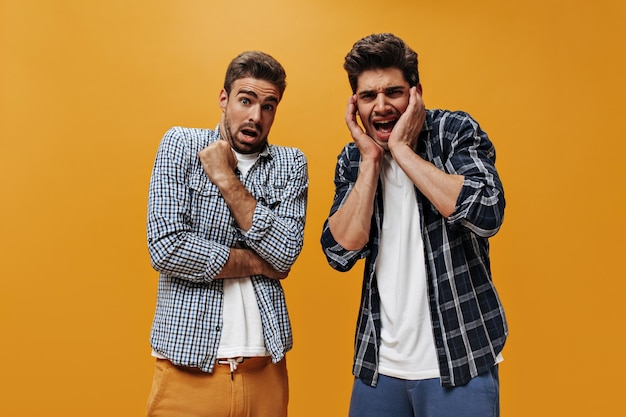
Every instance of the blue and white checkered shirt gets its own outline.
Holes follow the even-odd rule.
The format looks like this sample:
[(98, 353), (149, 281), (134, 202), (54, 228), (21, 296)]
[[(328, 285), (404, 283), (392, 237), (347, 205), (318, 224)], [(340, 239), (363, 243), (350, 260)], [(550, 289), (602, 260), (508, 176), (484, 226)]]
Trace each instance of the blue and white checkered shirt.
[[(175, 364), (199, 368), (207, 372), (212, 372), (221, 336), (223, 300), (223, 281), (215, 278), (227, 261), (231, 247), (249, 247), (277, 269), (285, 272), (293, 265), (301, 251), (303, 243), (308, 187), (307, 160), (299, 149), (269, 145), (263, 150), (243, 181), (245, 187), (257, 201), (251, 228), (246, 232), (239, 229), (218, 189), (206, 176), (197, 154), (210, 143), (219, 139), (219, 126), (214, 130), (173, 127), (164, 135), (157, 153), (150, 182), (147, 229), (148, 247), (153, 267), (159, 272), (157, 303), (151, 334), (151, 345), (155, 352), (166, 357)], [(281, 281), (260, 276), (251, 276), (260, 312), (266, 347), (274, 362), (279, 362), (292, 346), (292, 333)]]
[[(467, 113), (428, 109), (424, 127), (418, 141), (417, 153), (443, 171), (452, 174), (464, 175), (465, 179), (454, 213), (446, 220), (416, 188), (416, 196), (420, 212), (428, 281), (429, 302), (442, 386), (458, 386), (493, 367), (505, 343), (508, 330), (503, 309), (491, 278), (488, 238), (496, 233), (502, 224), (505, 205), (503, 189), (495, 167), (495, 149), (486, 134)], [(320, 240), (329, 264), (340, 272), (350, 270), (360, 258), (366, 258), (361, 302), (355, 341), (354, 375), (375, 387), (378, 377), (378, 348), (381, 333), (380, 304), (375, 269), (383, 219), (383, 207), (381, 186), (379, 181), (372, 220), (369, 243), (361, 250), (349, 251), (340, 246), (333, 237), (326, 221)], [(336, 190), (330, 216), (343, 204), (356, 182), (361, 159), (359, 151), (354, 143), (349, 143), (339, 155), (335, 175)]]

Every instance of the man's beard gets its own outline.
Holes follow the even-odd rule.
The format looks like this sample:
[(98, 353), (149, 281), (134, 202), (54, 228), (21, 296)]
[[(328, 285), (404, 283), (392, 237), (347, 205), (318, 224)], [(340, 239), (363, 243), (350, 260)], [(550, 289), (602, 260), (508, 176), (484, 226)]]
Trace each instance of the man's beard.
[(260, 137), (261, 131), (252, 123), (246, 123), (241, 126), (237, 132), (233, 133), (232, 124), (226, 114), (224, 120), (224, 134), (227, 141), (236, 152), (243, 154), (253, 153), (258, 152), (267, 144), (268, 140), (267, 135), (257, 144), (251, 146), (259, 147), (256, 149), (252, 149), (248, 148), (242, 149), (235, 141), (236, 133), (238, 133), (245, 129), (249, 130), (253, 130), (257, 132)]

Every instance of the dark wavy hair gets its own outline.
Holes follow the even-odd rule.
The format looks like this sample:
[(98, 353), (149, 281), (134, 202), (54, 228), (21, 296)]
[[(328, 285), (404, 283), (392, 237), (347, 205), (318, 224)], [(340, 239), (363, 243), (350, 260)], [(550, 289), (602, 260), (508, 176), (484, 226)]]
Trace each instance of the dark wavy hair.
[(358, 76), (365, 71), (374, 69), (397, 68), (401, 70), (405, 79), (411, 87), (419, 84), (418, 59), (417, 53), (413, 50), (401, 39), (391, 33), (382, 33), (378, 34), (372, 34), (361, 39), (354, 44), (350, 52), (346, 55), (343, 67), (347, 72), (349, 82), (354, 93), (356, 92)]
[(224, 83), (224, 88), (230, 96), (232, 85), (236, 80), (248, 77), (267, 81), (273, 84), (278, 88), (281, 99), (286, 87), (286, 73), (282, 65), (275, 59), (271, 56), (263, 52), (257, 51), (247, 51), (241, 53), (232, 60), (227, 68)]

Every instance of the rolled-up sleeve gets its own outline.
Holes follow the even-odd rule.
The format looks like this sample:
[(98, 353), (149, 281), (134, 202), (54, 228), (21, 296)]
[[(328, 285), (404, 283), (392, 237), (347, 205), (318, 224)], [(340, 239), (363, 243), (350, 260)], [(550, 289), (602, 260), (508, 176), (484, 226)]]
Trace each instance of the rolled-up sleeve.
[(275, 149), (275, 170), (285, 170), (286, 181), (281, 185), (280, 194), (275, 196), (271, 201), (258, 200), (252, 220), (252, 227), (242, 234), (248, 247), (253, 250), (276, 269), (280, 271), (288, 271), (295, 262), (303, 247), (303, 243), (308, 191), (308, 168), (305, 154), (294, 148)]
[[(328, 219), (343, 205), (349, 194), (355, 185), (360, 163), (360, 155), (354, 143), (346, 145), (338, 157), (335, 172), (335, 194)], [(328, 225), (328, 220), (327, 218), (323, 226), (320, 242), (324, 253), (330, 266), (334, 269), (343, 272), (350, 270), (358, 260), (367, 257), (369, 253), (369, 245), (359, 250), (348, 250), (344, 248), (337, 242), (332, 234)]]
[(495, 167), (495, 149), (485, 132), (481, 130), (477, 122), (468, 115), (464, 114), (463, 119), (452, 121), (460, 124), (457, 135), (451, 141), (447, 160), (444, 168), (447, 172), (465, 176), (465, 178), (454, 213), (446, 220), (451, 225), (460, 224), (479, 236), (485, 238), (495, 235), (502, 225), (505, 206), (505, 201), (503, 187)]

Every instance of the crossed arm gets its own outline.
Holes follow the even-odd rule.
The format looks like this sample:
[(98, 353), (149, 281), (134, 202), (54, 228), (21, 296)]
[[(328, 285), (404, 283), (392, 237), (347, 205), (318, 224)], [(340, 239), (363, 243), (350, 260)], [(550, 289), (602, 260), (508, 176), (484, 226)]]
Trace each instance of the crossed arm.
[[(209, 179), (217, 186), (226, 202), (239, 228), (247, 232), (252, 226), (253, 216), (256, 208), (257, 202), (235, 175), (234, 170), (237, 165), (237, 161), (227, 141), (219, 140), (202, 149), (198, 154), (204, 170)], [(229, 256), (220, 273), (215, 276), (216, 279), (233, 278), (254, 275), (263, 275), (269, 278), (278, 279), (286, 278), (289, 271), (279, 271), (252, 250), (246, 249), (231, 248)]]
[[(230, 149), (221, 149), (223, 141), (217, 141), (218, 145), (203, 149), (197, 145), (205, 139), (195, 137), (196, 132), (181, 128), (171, 128), (164, 137), (157, 154), (150, 185), (148, 215), (148, 247), (153, 268), (167, 275), (192, 282), (209, 282), (214, 279), (260, 275), (276, 279), (285, 278), (300, 252), (302, 245), (307, 191), (306, 160), (301, 153), (289, 154), (287, 160), (294, 161), (283, 175), (287, 182), (281, 190), (280, 204), (272, 205), (257, 202), (237, 178), (233, 170), (235, 159), (223, 159), (225, 155), (234, 158)], [(233, 218), (246, 243), (245, 248), (229, 246)], [(200, 163), (205, 157), (219, 159), (216, 165), (209, 169), (210, 174), (205, 172), (189, 171), (190, 166)], [(211, 206), (193, 207), (193, 193), (198, 198), (205, 198), (202, 194), (210, 192), (216, 194), (209, 199)], [(221, 206), (225, 209), (225, 202), (230, 214), (212, 210)], [(205, 179), (210, 175), (219, 187)], [(217, 240), (208, 236), (225, 236)], [(209, 191), (205, 182), (215, 191)], [(218, 190), (224, 201), (217, 196)]]

